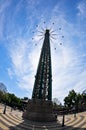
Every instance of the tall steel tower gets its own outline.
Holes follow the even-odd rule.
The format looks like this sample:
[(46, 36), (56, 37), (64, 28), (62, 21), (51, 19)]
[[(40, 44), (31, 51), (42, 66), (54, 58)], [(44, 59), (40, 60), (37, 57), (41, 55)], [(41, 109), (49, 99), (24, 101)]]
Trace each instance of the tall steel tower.
[(37, 71), (35, 78), (35, 81), (32, 95), (32, 99), (30, 100), (29, 100), (27, 108), (23, 115), (23, 117), (33, 121), (42, 121), (40, 122), (49, 121), (55, 121), (56, 119), (55, 120), (55, 115), (53, 113), (52, 95), (52, 73), (51, 62), (51, 58), (50, 41), (50, 34), (49, 29), (46, 29), (45, 33), (44, 40), (42, 48), (40, 57), (38, 66)]
[(42, 49), (39, 61), (37, 72), (35, 77), (35, 81), (32, 95), (32, 99), (39, 99), (48, 100), (52, 100), (52, 74), (51, 61), (51, 57), (50, 42), (50, 36), (48, 28), (45, 33), (45, 35)]

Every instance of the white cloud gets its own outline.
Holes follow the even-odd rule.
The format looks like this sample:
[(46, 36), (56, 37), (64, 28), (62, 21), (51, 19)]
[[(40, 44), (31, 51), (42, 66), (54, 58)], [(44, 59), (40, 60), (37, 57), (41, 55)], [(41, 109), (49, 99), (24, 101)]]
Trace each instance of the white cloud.
[[(24, 39), (20, 38), (15, 40), (11, 39), (10, 43), (11, 41), (11, 45), (8, 47), (9, 53), (9, 55), (11, 59), (12, 64), (11, 62), (12, 67), (11, 65), (12, 68), (8, 68), (8, 73), (10, 77), (11, 78), (16, 76), (17, 82), (17, 84), (20, 88), (25, 89), (28, 91), (33, 88), (35, 73), (36, 75), (36, 70), (38, 62), (38, 60), (39, 56), (38, 56), (40, 52), (40, 45), (35, 47), (36, 46), (32, 43), (30, 44), (30, 39), (28, 42), (28, 39)], [(36, 48), (33, 51), (33, 46)], [(34, 45), (30, 45), (32, 44)]]
[(82, 0), (78, 5), (77, 8), (79, 12), (78, 11), (78, 16), (80, 16), (82, 18), (86, 18), (86, 0)]
[(14, 72), (20, 75), (23, 75), (21, 74), (25, 72), (27, 68), (27, 63), (25, 66), (24, 63), (25, 58), (24, 60), (26, 54), (27, 48), (26, 43), (22, 40), (24, 39), (19, 39), (21, 40), (17, 39), (19, 40), (14, 42), (16, 43), (12, 44), (12, 46), (10, 50), (10, 54), (12, 61), (14, 67), (16, 71)]
[(11, 68), (7, 68), (8, 74), (10, 77), (11, 78), (13, 78), (13, 70), (12, 72)]
[[(65, 18), (65, 11), (61, 13), (57, 4), (52, 11), (51, 18), (52, 19), (47, 20), (48, 27), (50, 27), (53, 22), (55, 23), (54, 28), (56, 30), (56, 34), (58, 34), (58, 28), (60, 27), (62, 28), (61, 33), (63, 36), (64, 34), (64, 39), (61, 39), (60, 34), (57, 40), (52, 42), (51, 45), (52, 60), (53, 86), (52, 85), (53, 91), (53, 97), (56, 97), (60, 99), (60, 101), (62, 101), (64, 97), (68, 94), (69, 90), (74, 89), (77, 91), (84, 89), (85, 79), (84, 77), (86, 77), (86, 71), (84, 71), (83, 65), (83, 63), (85, 67), (85, 62), (83, 61), (86, 55), (82, 52), (81, 51), (79, 38), (83, 37), (83, 34), (79, 31), (78, 26), (77, 24), (69, 23)], [(34, 77), (36, 73), (37, 68), (40, 54), (43, 41), (42, 39), (39, 43), (39, 40), (38, 33), (35, 33), (33, 37), (35, 38), (33, 39), (35, 40), (31, 41), (31, 32), (29, 31), (27, 31), (29, 35), (28, 38), (25, 39), (21, 36), (17, 37), (17, 38), (12, 36), (11, 38), (8, 36), (9, 41), (11, 39), (10, 43), (11, 43), (9, 50), (9, 54), (11, 58), (12, 64), (12, 68), (9, 68), (8, 71), (10, 76), (16, 76), (17, 80), (18, 80), (17, 84), (20, 88), (25, 89), (31, 93), (33, 88), (35, 78)], [(30, 18), (30, 23), (33, 19), (31, 18), (36, 15), (40, 17), (40, 11), (37, 15), (37, 9), (36, 12), (32, 13), (34, 15), (30, 16), (29, 15), (26, 17)], [(39, 31), (41, 28), (43, 18), (40, 18), (40, 20), (38, 24), (39, 26)], [(30, 29), (33, 28), (32, 22), (30, 25)], [(61, 47), (59, 44), (61, 42), (63, 43)], [(31, 8), (34, 8), (34, 2)], [(20, 29), (20, 32), (22, 32), (22, 29)], [(78, 40), (73, 39), (76, 37), (77, 39)], [(79, 11), (81, 8), (82, 7), (79, 7)], [(17, 7), (19, 10), (19, 5)], [(27, 10), (27, 15), (28, 13), (28, 9)], [(15, 9), (15, 13), (17, 14), (16, 11)], [(79, 42), (77, 44), (76, 40), (77, 41)], [(82, 41), (82, 45), (83, 47), (83, 43)], [(45, 11), (43, 12), (46, 12), (46, 8)], [(34, 45), (37, 44), (37, 46)], [(56, 50), (54, 49), (55, 47), (56, 49)], [(83, 69), (83, 73), (82, 71)]]
[[(58, 54), (57, 53), (58, 57), (56, 57), (58, 58), (54, 58), (56, 55), (55, 55), (52, 57), (53, 61), (53, 80), (54, 78), (53, 83), (53, 97), (59, 97), (59, 98), (62, 102), (62, 98), (63, 100), (66, 95), (67, 97), (68, 92), (73, 89), (78, 92), (82, 92), (85, 88), (86, 87), (85, 85), (85, 81), (86, 71), (84, 71), (83, 61), (82, 63), (83, 55), (81, 58), (75, 55), (73, 55), (75, 54), (70, 52), (74, 51), (73, 52), (75, 51), (68, 49), (70, 48), (65, 48), (69, 50), (68, 52), (64, 53), (64, 55), (60, 55)], [(65, 56), (65, 61), (67, 61), (65, 65), (64, 58), (64, 56)], [(59, 56), (61, 58), (58, 59)], [(57, 59), (58, 60), (55, 60), (53, 59)], [(73, 57), (76, 56), (76, 58)]]
[[(78, 92), (82, 92), (85, 88), (85, 81), (84, 77), (86, 76), (86, 71), (82, 77), (82, 70), (86, 69), (84, 67), (85, 65), (86, 67), (86, 62), (84, 61), (83, 61), (86, 56), (85, 56), (83, 48), (84, 44), (84, 42), (82, 40), (85, 36), (79, 29), (80, 24), (78, 23), (75, 24), (71, 23), (68, 22), (66, 18), (65, 20), (65, 16), (63, 13), (62, 16), (60, 11), (60, 16), (57, 17), (56, 14), (52, 13), (52, 19), (51, 21), (55, 20), (55, 27), (58, 28), (59, 28), (58, 25), (63, 28), (62, 29), (61, 33), (63, 33), (64, 37), (63, 42), (62, 40), (63, 45), (62, 46), (58, 46), (57, 42), (51, 46), (54, 48), (56, 48), (56, 53), (53, 49), (52, 52), (52, 57), (53, 81), (53, 97), (55, 97), (59, 98), (59, 99), (62, 103), (64, 98), (69, 92), (69, 91), (73, 89)], [(58, 43), (60, 43), (60, 39), (58, 39)], [(59, 31), (55, 32), (58, 33), (58, 32)], [(84, 66), (83, 65), (84, 63)]]

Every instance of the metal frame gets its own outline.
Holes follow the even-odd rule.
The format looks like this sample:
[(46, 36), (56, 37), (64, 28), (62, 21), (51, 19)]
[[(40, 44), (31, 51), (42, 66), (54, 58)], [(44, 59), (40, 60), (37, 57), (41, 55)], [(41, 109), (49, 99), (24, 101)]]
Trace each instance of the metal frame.
[(34, 86), (32, 95), (32, 99), (39, 99), (48, 100), (52, 100), (52, 74), (51, 61), (51, 57), (50, 42), (50, 34), (48, 29), (46, 29), (45, 36), (43, 44), (41, 53), (38, 66), (37, 71), (35, 78)]

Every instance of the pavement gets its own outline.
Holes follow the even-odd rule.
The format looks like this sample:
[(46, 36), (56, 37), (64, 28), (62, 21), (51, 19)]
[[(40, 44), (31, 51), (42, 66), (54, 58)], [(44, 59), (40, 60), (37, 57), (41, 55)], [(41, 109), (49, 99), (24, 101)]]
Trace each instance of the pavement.
[(76, 114), (76, 118), (73, 114), (65, 115), (64, 120), (64, 125), (62, 128), (62, 124), (63, 116), (58, 116), (57, 118), (57, 122), (46, 122), (48, 123), (42, 122), (34, 122), (27, 120), (23, 119), (22, 116), (22, 112), (18, 110), (12, 110), (12, 112), (10, 107), (7, 107), (6, 110), (6, 114), (3, 114), (4, 107), (5, 106), (0, 104), (0, 130), (86, 130), (86, 111), (81, 113)]

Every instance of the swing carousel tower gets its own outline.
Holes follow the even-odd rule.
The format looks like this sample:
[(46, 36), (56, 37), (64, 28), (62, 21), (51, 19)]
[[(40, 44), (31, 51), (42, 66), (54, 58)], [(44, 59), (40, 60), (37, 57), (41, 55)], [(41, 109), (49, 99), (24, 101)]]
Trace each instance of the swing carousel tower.
[(44, 40), (41, 52), (39, 61), (37, 71), (35, 78), (35, 80), (32, 94), (32, 98), (33, 99), (29, 100), (27, 108), (23, 115), (23, 117), (29, 119), (29, 120), (38, 121), (55, 121), (56, 119), (55, 120), (55, 115), (53, 113), (52, 95), (52, 75), (51, 58), (50, 41), (50, 30), (48, 29), (46, 29), (45, 33)]

